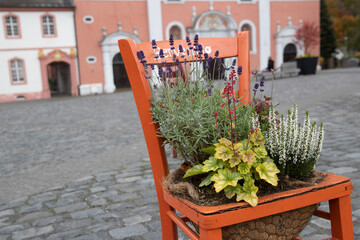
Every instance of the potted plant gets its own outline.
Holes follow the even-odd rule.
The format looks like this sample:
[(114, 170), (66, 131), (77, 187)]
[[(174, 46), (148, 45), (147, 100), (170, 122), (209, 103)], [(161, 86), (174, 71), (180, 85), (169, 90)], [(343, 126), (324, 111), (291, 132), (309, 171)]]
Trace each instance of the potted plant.
[[(177, 151), (182, 164), (178, 170), (168, 176), (164, 183), (167, 189), (174, 194), (203, 205), (220, 204), (237, 201), (244, 201), (253, 206), (258, 205), (258, 196), (293, 188), (297, 186), (310, 186), (322, 179), (322, 174), (314, 174), (313, 169), (322, 148), (323, 132), (322, 124), (318, 129), (315, 123), (311, 124), (307, 113), (303, 126), (298, 124), (296, 106), (289, 113), (286, 119), (283, 115), (278, 121), (275, 109), (271, 102), (271, 98), (263, 94), (264, 81), (257, 82), (253, 89), (253, 99), (251, 104), (244, 106), (242, 98), (238, 98), (234, 90), (238, 80), (238, 76), (242, 74), (242, 68), (234, 60), (230, 66), (225, 66), (218, 58), (218, 51), (212, 57), (205, 52), (196, 35), (193, 42), (187, 37), (187, 49), (180, 45), (176, 50), (171, 36), (169, 42), (174, 62), (164, 62), (164, 49), (158, 49), (155, 41), (152, 42), (155, 55), (160, 67), (157, 71), (153, 65), (148, 66), (142, 51), (138, 51), (137, 56), (145, 68), (146, 78), (150, 81), (152, 88), (151, 111), (154, 122), (158, 127), (158, 134)], [(214, 61), (221, 80), (210, 78), (216, 74), (209, 74), (209, 65)], [(298, 210), (308, 212), (307, 218), (301, 214), (294, 214), (308, 221), (317, 205)], [(305, 227), (305, 223), (300, 224), (299, 219), (295, 219), (299, 228), (290, 231), (294, 234), (290, 239), (294, 238)], [(179, 58), (187, 55), (198, 61), (180, 64)], [(246, 229), (248, 225), (238, 225), (237, 228)], [(257, 92), (261, 94), (260, 98), (255, 97)], [(281, 237), (289, 234), (283, 231)], [(255, 221), (269, 221), (261, 219)], [(289, 218), (288, 214), (284, 218)], [(312, 173), (315, 177), (311, 178)]]
[(294, 37), (293, 42), (297, 45), (304, 51), (304, 55), (296, 58), (297, 66), (300, 70), (300, 74), (306, 75), (309, 74), (316, 74), (316, 68), (318, 61), (318, 56), (311, 54), (311, 50), (313, 50), (313, 47), (319, 43), (319, 36), (320, 32), (318, 27), (313, 23), (304, 22), (297, 30)]

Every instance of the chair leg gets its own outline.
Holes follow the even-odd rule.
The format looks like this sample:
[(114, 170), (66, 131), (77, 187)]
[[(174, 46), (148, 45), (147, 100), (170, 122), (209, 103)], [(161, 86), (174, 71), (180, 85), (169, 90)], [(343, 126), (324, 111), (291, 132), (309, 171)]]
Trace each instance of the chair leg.
[(200, 227), (199, 229), (200, 233), (200, 240), (222, 240), (222, 233), (221, 228), (215, 229), (204, 229)]
[[(164, 207), (161, 209), (160, 210), (161, 226), (162, 230), (162, 239), (165, 240), (178, 240), (178, 235), (177, 228), (176, 224), (172, 221), (170, 217), (168, 216), (167, 211), (168, 205), (166, 208)], [(169, 210), (174, 211), (170, 206)]]
[(329, 200), (330, 214), (331, 225), (332, 233), (332, 237), (341, 240), (353, 240), (354, 238), (353, 225), (352, 219), (351, 204), (351, 200), (350, 195), (348, 195), (343, 197), (331, 200)]

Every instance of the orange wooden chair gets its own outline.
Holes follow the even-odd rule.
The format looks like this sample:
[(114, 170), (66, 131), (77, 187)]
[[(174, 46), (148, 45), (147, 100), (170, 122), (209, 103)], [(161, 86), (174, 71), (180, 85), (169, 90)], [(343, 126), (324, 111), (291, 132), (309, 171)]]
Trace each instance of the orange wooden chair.
[[(143, 130), (150, 158), (160, 211), (163, 240), (172, 240), (177, 239), (177, 227), (183, 230), (192, 240), (222, 239), (222, 227), (296, 209), (329, 200), (330, 213), (318, 210), (313, 214), (331, 221), (332, 239), (347, 240), (354, 239), (352, 219), (350, 194), (352, 193), (352, 185), (349, 178), (331, 174), (327, 176), (323, 182), (313, 187), (302, 188), (259, 198), (259, 205), (254, 208), (243, 202), (211, 207), (199, 206), (193, 203), (173, 196), (162, 187), (162, 179), (169, 173), (167, 161), (162, 139), (157, 137), (156, 130), (150, 111), (150, 104), (151, 91), (143, 66), (137, 58), (137, 51), (143, 50), (148, 64), (156, 64), (151, 42), (137, 44), (131, 39), (121, 39), (118, 44), (123, 57), (135, 99)], [(216, 50), (220, 51), (219, 58), (232, 57), (237, 57), (239, 65), (243, 66), (243, 73), (240, 77), (238, 95), (246, 96), (245, 101), (249, 102), (251, 96), (245, 94), (250, 84), (249, 57), (249, 47), (248, 32), (240, 32), (236, 37), (200, 39), (200, 43), (213, 55)], [(196, 233), (185, 223), (190, 220), (199, 226), (199, 234)], [(169, 48), (168, 41), (156, 42), (159, 48)], [(175, 45), (187, 46), (185, 40), (176, 40)], [(167, 55), (167, 60), (171, 62), (171, 56)], [(184, 216), (179, 216), (176, 212), (180, 212)]]

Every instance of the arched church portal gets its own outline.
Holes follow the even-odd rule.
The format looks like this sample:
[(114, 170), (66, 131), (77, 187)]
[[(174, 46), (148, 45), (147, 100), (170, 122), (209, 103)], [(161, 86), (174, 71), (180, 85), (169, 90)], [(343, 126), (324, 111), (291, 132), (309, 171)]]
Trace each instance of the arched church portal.
[(296, 58), (297, 54), (296, 46), (292, 43), (290, 43), (286, 45), (284, 49), (283, 58), (283, 62), (286, 62), (294, 60)]
[(121, 53), (117, 53), (114, 57), (112, 63), (113, 61), (113, 68), (114, 82), (116, 89), (119, 89), (130, 88), (130, 84), (129, 80), (125, 67), (124, 62), (122, 58)]

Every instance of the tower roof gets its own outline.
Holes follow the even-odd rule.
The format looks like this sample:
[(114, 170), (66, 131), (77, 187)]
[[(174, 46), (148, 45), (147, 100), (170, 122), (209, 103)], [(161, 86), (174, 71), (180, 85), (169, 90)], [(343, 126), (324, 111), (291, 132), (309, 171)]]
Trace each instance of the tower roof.
[(73, 0), (0, 0), (0, 7), (9, 7), (34, 8), (75, 8), (75, 6), (73, 2)]

